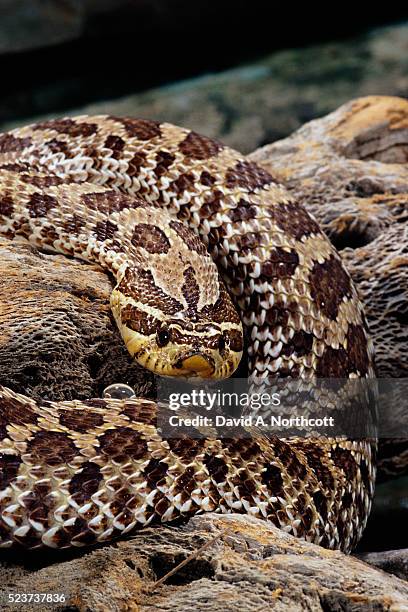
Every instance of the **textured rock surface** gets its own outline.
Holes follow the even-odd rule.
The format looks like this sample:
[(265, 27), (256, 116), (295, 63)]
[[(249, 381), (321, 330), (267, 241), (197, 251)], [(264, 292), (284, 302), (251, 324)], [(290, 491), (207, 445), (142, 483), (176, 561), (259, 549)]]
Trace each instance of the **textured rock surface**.
[(12, 242), (0, 236), (0, 383), (20, 392), (39, 398), (65, 399), (99, 397), (104, 387), (114, 382), (123, 382), (148, 393), (150, 378), (132, 364), (112, 317), (109, 305), (111, 286), (109, 279), (98, 267), (62, 256), (40, 253), (26, 242)]
[[(145, 530), (130, 541), (94, 551), (73, 560), (47, 566), (47, 561), (26, 558), (22, 566), (11, 559), (2, 563), (2, 597), (11, 592), (40, 592), (65, 593), (66, 600), (64, 604), (43, 605), (41, 610), (146, 611), (151, 610), (181, 612), (186, 610), (227, 611), (284, 610), (294, 612), (307, 610), (319, 612), (336, 611), (348, 612), (367, 611), (402, 612), (408, 609), (408, 586), (406, 582), (367, 565), (359, 560), (300, 541), (259, 520), (235, 515), (225, 516), (208, 515), (194, 518), (186, 525), (176, 528), (165, 527)], [(155, 585), (158, 580), (207, 543), (208, 547), (163, 583)], [(13, 610), (13, 606), (2, 603), (2, 611)], [(28, 612), (39, 608), (27, 605), (23, 609)], [(34, 571), (37, 562), (42, 568)]]

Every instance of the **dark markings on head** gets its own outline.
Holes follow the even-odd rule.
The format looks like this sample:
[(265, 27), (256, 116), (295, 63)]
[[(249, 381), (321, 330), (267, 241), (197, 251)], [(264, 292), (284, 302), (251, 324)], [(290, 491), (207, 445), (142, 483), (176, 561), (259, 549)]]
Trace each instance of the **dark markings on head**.
[(232, 351), (239, 352), (243, 350), (243, 335), (237, 330), (226, 330), (222, 333), (225, 341), (226, 346), (229, 346)]
[(10, 153), (19, 152), (28, 147), (33, 143), (30, 137), (22, 138), (16, 137), (11, 134), (2, 134), (0, 137), (0, 153)]
[(99, 466), (91, 461), (90, 461), (83, 464), (81, 470), (74, 475), (69, 484), (68, 490), (77, 504), (82, 505), (90, 501), (91, 496), (98, 490), (99, 484), (103, 478), (101, 471)]
[(284, 497), (283, 482), (280, 468), (270, 463), (261, 473), (262, 484), (266, 485), (273, 496), (279, 496)]
[(85, 433), (103, 424), (104, 420), (102, 414), (97, 413), (89, 410), (84, 410), (78, 411), (71, 410), (67, 411), (60, 412), (60, 424), (70, 429), (81, 433)]
[(240, 318), (233, 304), (222, 280), (220, 278), (220, 294), (214, 305), (207, 305), (199, 312), (206, 318), (216, 323), (231, 322), (236, 324), (240, 324)]
[(112, 157), (116, 159), (120, 158), (120, 155), (123, 150), (125, 146), (125, 141), (120, 137), (112, 134), (107, 137), (104, 146), (112, 151)]
[(108, 213), (119, 212), (127, 208), (136, 208), (139, 206), (145, 206), (144, 202), (134, 197), (130, 198), (130, 197), (112, 190), (108, 190), (101, 193), (97, 193), (85, 194), (80, 197), (83, 204), (92, 210), (95, 210), (104, 213)]
[(339, 260), (336, 256), (332, 255), (322, 263), (315, 262), (309, 276), (311, 296), (315, 301), (323, 314), (332, 320), (336, 319), (339, 307), (343, 300), (343, 298), (351, 295), (352, 290), (350, 278)]
[(53, 197), (45, 194), (35, 193), (30, 198), (27, 205), (28, 210), (31, 218), (36, 218), (46, 216), (49, 211), (54, 208), (58, 206), (57, 199)]
[(129, 457), (136, 460), (144, 457), (148, 449), (147, 443), (140, 433), (129, 428), (125, 427), (116, 427), (118, 428), (108, 430), (104, 434), (100, 436), (99, 441), (100, 448), (102, 453), (112, 458)]
[(182, 304), (162, 290), (156, 284), (152, 273), (148, 270), (128, 268), (125, 273), (123, 278), (118, 286), (119, 290), (127, 297), (131, 297), (135, 300), (139, 301), (144, 304), (154, 307), (159, 303), (161, 304), (161, 309), (165, 314), (172, 315), (183, 310)]
[(296, 332), (290, 340), (284, 345), (282, 349), (281, 354), (283, 356), (289, 357), (293, 355), (300, 357), (309, 354), (312, 349), (313, 343), (313, 335), (309, 333), (305, 332), (301, 330)]
[(347, 341), (347, 351), (349, 362), (349, 373), (359, 373), (361, 377), (367, 375), (369, 363), (369, 358), (367, 350), (367, 338), (364, 329), (361, 325), (350, 324), (348, 330), (346, 339)]
[(342, 448), (338, 446), (331, 450), (331, 457), (336, 467), (342, 469), (348, 479), (352, 480), (356, 476), (357, 470), (357, 463), (350, 450)]
[(212, 455), (205, 454), (203, 462), (206, 467), (211, 478), (217, 483), (225, 481), (226, 476), (228, 472), (228, 466), (223, 458)]
[(187, 246), (191, 250), (196, 252), (201, 255), (207, 254), (205, 246), (200, 238), (190, 229), (183, 224), (178, 221), (171, 220), (169, 224), (170, 228), (178, 235)]
[(158, 178), (164, 174), (166, 174), (169, 168), (173, 163), (175, 159), (175, 155), (172, 154), (164, 150), (159, 150), (155, 156), (156, 166), (154, 169), (154, 173)]
[(98, 222), (94, 228), (94, 233), (98, 241), (103, 242), (112, 239), (118, 229), (118, 226), (110, 221), (106, 219)]
[(140, 223), (135, 226), (131, 240), (131, 243), (136, 247), (144, 248), (148, 253), (156, 254), (154, 253), (162, 253), (164, 254), (168, 252), (170, 248), (170, 242), (163, 230), (154, 225), (144, 223)]
[(160, 328), (162, 324), (161, 320), (155, 318), (152, 314), (146, 313), (134, 306), (129, 304), (124, 307), (121, 311), (121, 320), (122, 324), (133, 330), (146, 336), (153, 334)]
[(191, 131), (179, 145), (179, 148), (182, 153), (188, 157), (195, 159), (205, 160), (218, 154), (224, 147), (220, 142), (199, 134), (193, 131)]
[(197, 308), (200, 296), (200, 288), (197, 282), (195, 273), (193, 268), (190, 266), (183, 272), (184, 280), (185, 278), (182, 288), (182, 293), (186, 301), (188, 306), (188, 310), (193, 313), (197, 313)]
[(264, 169), (256, 164), (245, 160), (241, 160), (231, 169), (226, 174), (226, 186), (232, 189), (238, 187), (244, 188), (251, 192), (274, 182), (272, 175)]
[(77, 120), (67, 118), (63, 119), (57, 119), (38, 123), (31, 128), (34, 130), (42, 130), (51, 129), (58, 132), (58, 133), (65, 134), (75, 137), (81, 136), (86, 137), (93, 135), (98, 131), (98, 127), (96, 124), (84, 122), (80, 122)]
[(288, 251), (280, 247), (276, 247), (270, 250), (269, 259), (261, 264), (261, 275), (266, 279), (277, 278), (275, 279), (289, 278), (293, 275), (299, 263), (299, 257), (296, 251), (292, 249)]
[(52, 431), (38, 431), (27, 444), (27, 453), (32, 455), (34, 462), (43, 463), (50, 466), (55, 466), (72, 461), (78, 451), (74, 443), (65, 433)]
[(0, 453), (0, 490), (4, 490), (17, 476), (20, 464), (22, 463), (22, 459), (18, 456), (9, 454)]
[(149, 140), (161, 135), (160, 122), (151, 120), (127, 118), (123, 118), (111, 117), (117, 122), (123, 125), (128, 135), (143, 141)]

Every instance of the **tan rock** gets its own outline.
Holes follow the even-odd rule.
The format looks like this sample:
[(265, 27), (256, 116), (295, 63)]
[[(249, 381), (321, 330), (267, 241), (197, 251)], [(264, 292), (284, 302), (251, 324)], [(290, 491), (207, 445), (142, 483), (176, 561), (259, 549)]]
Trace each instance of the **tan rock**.
[[(130, 540), (97, 550), (75, 559), (54, 564), (43, 558), (37, 561), (42, 568), (31, 572), (27, 566), (35, 562), (26, 560), (22, 567), (11, 560), (2, 573), (2, 608), (4, 612), (15, 610), (15, 604), (6, 604), (8, 593), (64, 593), (65, 602), (57, 604), (42, 604), (41, 610), (69, 610), (101, 612), (140, 611), (184, 612), (188, 610), (246, 612), (270, 610), (297, 612), (306, 610), (319, 612), (332, 610), (402, 612), (408, 609), (408, 586), (406, 582), (367, 565), (361, 561), (299, 540), (260, 520), (245, 516), (211, 514), (195, 517), (185, 526), (148, 528)], [(191, 560), (161, 583), (157, 582), (191, 555)], [(38, 605), (24, 605), (24, 612), (38, 611)]]

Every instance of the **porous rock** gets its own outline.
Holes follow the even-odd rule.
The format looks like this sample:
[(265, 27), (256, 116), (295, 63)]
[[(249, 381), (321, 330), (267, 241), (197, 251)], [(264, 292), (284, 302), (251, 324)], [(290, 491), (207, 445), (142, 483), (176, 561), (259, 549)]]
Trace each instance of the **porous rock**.
[[(236, 515), (208, 515), (195, 517), (184, 526), (175, 527), (148, 528), (130, 540), (90, 552), (79, 558), (43, 567), (34, 572), (27, 567), (36, 560), (26, 558), (22, 565), (15, 565), (12, 559), (4, 565), (2, 592), (44, 592), (65, 594), (65, 603), (44, 605), (41, 610), (113, 611), (173, 611), (199, 610), (208, 612), (269, 610), (298, 612), (306, 610), (319, 612), (340, 610), (344, 612), (369, 611), (403, 612), (408, 609), (408, 585), (397, 577), (389, 575), (354, 558), (301, 541), (258, 519)], [(192, 559), (161, 583), (163, 577), (191, 555)], [(3, 611), (14, 610), (13, 605), (2, 604)], [(39, 608), (28, 605), (24, 609), (28, 612)]]
[(100, 396), (107, 385), (114, 383), (127, 383), (144, 395), (150, 392), (152, 379), (145, 371), (135, 366), (127, 352), (113, 319), (109, 305), (109, 297), (112, 286), (107, 275), (95, 265), (87, 264), (59, 255), (41, 253), (26, 241), (10, 240), (0, 237), (0, 384), (31, 397), (56, 400), (83, 399)]

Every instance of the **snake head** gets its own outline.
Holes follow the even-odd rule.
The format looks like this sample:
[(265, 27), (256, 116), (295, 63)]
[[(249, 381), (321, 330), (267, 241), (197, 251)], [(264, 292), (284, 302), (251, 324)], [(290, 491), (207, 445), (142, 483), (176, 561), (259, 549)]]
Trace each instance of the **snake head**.
[(221, 379), (230, 377), (239, 364), (243, 349), (243, 330), (239, 316), (222, 281), (218, 279), (219, 289), (215, 299), (198, 308), (190, 302), (182, 309), (169, 308), (169, 304), (164, 304), (161, 310), (148, 304), (140, 299), (134, 300), (125, 295), (120, 285), (111, 294), (111, 307), (116, 321), (128, 350), (138, 364), (158, 375), (198, 380), (203, 379)]

